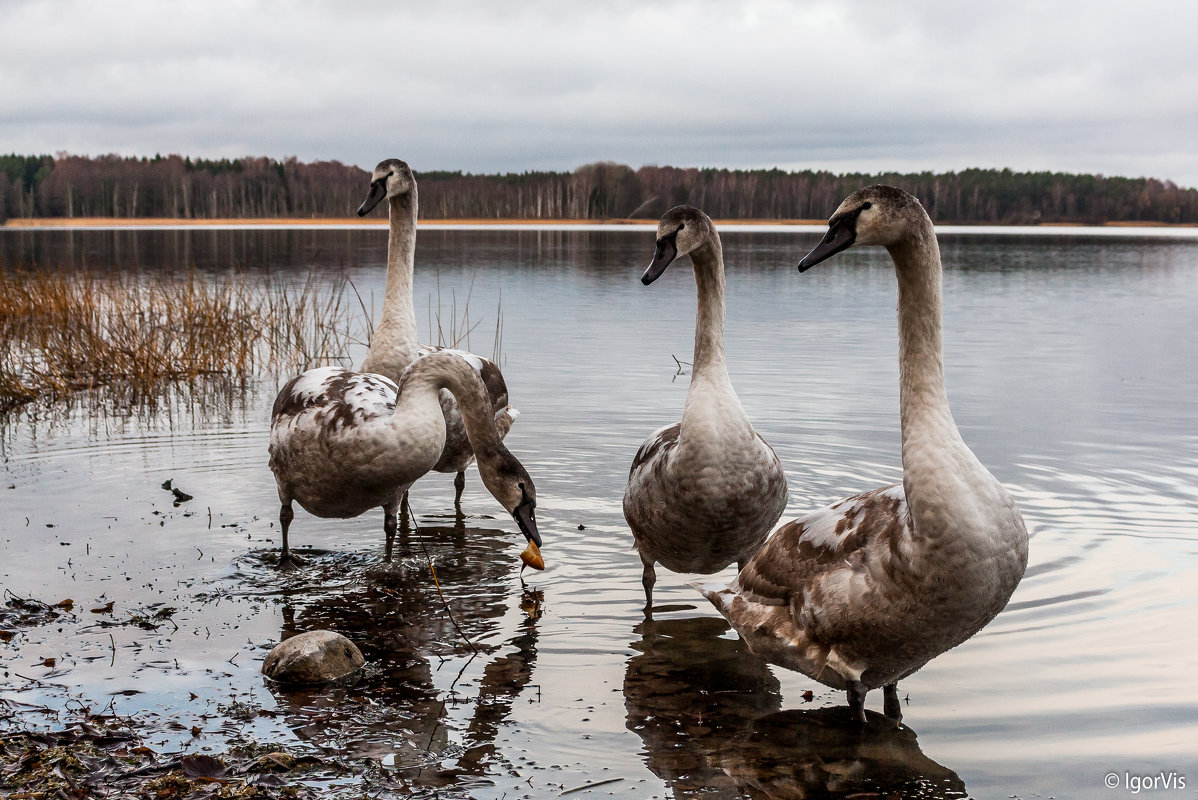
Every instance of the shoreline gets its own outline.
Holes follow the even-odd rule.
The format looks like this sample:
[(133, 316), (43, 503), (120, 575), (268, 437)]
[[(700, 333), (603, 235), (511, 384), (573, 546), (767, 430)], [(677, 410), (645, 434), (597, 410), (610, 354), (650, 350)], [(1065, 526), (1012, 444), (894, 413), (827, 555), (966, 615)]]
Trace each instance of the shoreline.
[[(355, 228), (372, 227), (387, 228), (387, 219), (321, 218), (230, 218), (210, 219), (75, 217), (71, 218), (32, 218), (10, 219), (0, 225), (0, 229), (14, 230), (117, 228), (153, 228), (260, 227)], [(506, 226), (607, 226), (614, 227), (656, 225), (656, 221), (649, 219), (615, 219), (593, 220), (564, 219), (478, 218), (455, 219), (420, 219), (418, 225), (454, 227), (459, 226), (499, 225)], [(1198, 224), (1182, 224), (1154, 222), (1122, 221), (1090, 225), (1083, 223), (1059, 222), (1024, 224), (970, 223), (938, 223), (936, 227), (997, 227), (1017, 229), (1072, 228), (1160, 228), (1184, 230), (1198, 228)], [(715, 219), (717, 226), (824, 226), (828, 221), (821, 219)]]
[[(0, 225), (0, 229), (32, 230), (46, 228), (197, 227), (257, 226), (283, 227), (351, 227), (356, 228), (371, 227), (387, 228), (387, 218), (358, 219), (351, 218), (149, 218), (75, 217), (71, 218), (11, 218)], [(457, 226), (498, 225), (513, 226), (529, 225), (554, 226), (609, 226), (613, 227), (655, 225), (656, 219), (557, 219), (489, 218), (423, 219), (418, 220), (418, 225)], [(826, 220), (774, 219), (728, 219), (714, 221), (722, 225), (826, 225)]]

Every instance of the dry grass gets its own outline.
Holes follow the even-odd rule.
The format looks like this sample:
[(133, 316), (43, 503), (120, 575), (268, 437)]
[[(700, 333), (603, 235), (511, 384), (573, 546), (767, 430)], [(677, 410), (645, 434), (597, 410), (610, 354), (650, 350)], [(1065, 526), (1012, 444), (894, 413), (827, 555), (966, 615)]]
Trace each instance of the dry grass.
[(302, 285), (269, 286), (237, 275), (215, 283), (196, 277), (141, 279), (126, 274), (100, 277), (90, 273), (0, 272), (0, 409), (9, 409), (40, 398), (53, 398), (99, 387), (109, 387), (132, 406), (159, 396), (166, 384), (212, 376), (243, 379), (271, 371), (295, 371), (342, 358), (352, 335), (344, 284), (332, 288), (310, 276)]

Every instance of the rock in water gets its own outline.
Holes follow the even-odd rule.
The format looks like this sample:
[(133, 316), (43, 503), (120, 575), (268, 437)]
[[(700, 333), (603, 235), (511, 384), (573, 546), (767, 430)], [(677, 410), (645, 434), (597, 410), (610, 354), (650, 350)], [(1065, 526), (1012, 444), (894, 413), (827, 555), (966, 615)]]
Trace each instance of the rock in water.
[(290, 637), (273, 648), (263, 663), (262, 674), (282, 684), (299, 685), (315, 685), (352, 678), (365, 663), (362, 653), (350, 640), (340, 634), (325, 630), (314, 630)]

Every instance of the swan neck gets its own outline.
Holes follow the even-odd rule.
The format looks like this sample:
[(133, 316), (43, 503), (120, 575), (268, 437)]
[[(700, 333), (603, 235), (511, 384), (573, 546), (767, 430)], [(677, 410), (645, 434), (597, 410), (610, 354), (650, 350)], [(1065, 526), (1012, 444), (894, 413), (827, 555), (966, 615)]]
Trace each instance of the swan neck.
[(693, 358), (692, 383), (700, 377), (721, 382), (728, 382), (724, 345), (724, 338), (726, 319), (726, 286), (721, 244), (718, 235), (690, 253), (697, 286), (698, 297)]
[(445, 388), (454, 396), (460, 410), (468, 439), (477, 458), (482, 461), (506, 451), (495, 423), (493, 407), (481, 376), (465, 359), (451, 353), (434, 352), (413, 363), (404, 374), (404, 381), (400, 390), (409, 385), (418, 386), (436, 393)]
[(942, 270), (938, 246), (930, 222), (916, 236), (888, 248), (895, 264), (898, 286), (899, 363), (901, 420), (906, 443), (908, 430), (927, 424), (949, 425), (955, 431), (944, 385), (941, 324), (942, 312)]
[(389, 199), (389, 228), (386, 281), (381, 319), (372, 337), (369, 356), (365, 366), (395, 379), (403, 368), (416, 359), (418, 350), (417, 332), (413, 298), (413, 272), (418, 201), (414, 186), (409, 193)]

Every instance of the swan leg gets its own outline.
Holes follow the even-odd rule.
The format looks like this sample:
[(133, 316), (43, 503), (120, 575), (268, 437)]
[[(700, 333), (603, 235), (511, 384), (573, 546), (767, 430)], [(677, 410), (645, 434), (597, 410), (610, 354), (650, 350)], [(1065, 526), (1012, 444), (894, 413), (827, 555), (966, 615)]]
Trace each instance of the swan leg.
[(883, 686), (884, 696), (884, 712), (885, 716), (894, 720), (901, 723), (902, 715), (901, 705), (897, 691), (897, 683), (892, 683)]
[(644, 611), (646, 617), (652, 620), (652, 594), (656, 579), (655, 567), (653, 561), (643, 554), (641, 554), (641, 558), (643, 565), (643, 570), (642, 583), (644, 588), (646, 600)]
[(851, 714), (854, 721), (862, 724), (866, 723), (866, 719), (864, 709), (865, 698), (868, 690), (862, 682), (858, 681), (849, 681), (847, 689), (848, 702)]
[(304, 560), (290, 552), (288, 538), (289, 527), (294, 517), (294, 513), (290, 501), (281, 505), (279, 516), (282, 534), (282, 548), (277, 565), (278, 569), (287, 571), (295, 569), (304, 565)]
[(392, 560), (393, 546), (398, 524), (396, 505), (394, 503), (383, 506), (384, 512), (385, 552), (384, 562), (389, 564)]
[(465, 475), (464, 471), (457, 472), (454, 480), (455, 494), (454, 506), (460, 510), (460, 503), (465, 485)]

